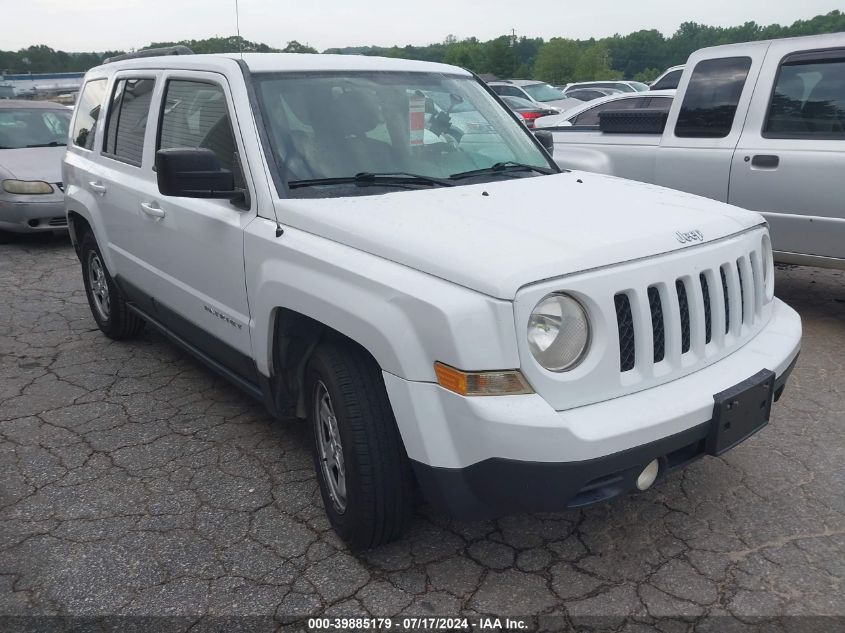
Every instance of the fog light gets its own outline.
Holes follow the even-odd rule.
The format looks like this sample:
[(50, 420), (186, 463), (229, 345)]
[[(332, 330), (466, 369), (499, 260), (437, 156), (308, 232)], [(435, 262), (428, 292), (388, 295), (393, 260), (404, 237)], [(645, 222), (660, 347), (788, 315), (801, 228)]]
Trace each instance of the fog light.
[(659, 465), (658, 460), (654, 459), (643, 470), (638, 477), (636, 482), (636, 486), (640, 491), (644, 491), (651, 487), (655, 481), (659, 472)]

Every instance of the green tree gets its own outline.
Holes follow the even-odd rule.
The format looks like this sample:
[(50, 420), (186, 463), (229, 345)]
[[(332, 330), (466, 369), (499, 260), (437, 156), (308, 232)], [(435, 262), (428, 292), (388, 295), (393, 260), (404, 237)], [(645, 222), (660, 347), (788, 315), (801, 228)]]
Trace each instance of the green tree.
[(559, 38), (553, 38), (542, 46), (539, 51), (534, 66), (534, 77), (552, 84), (560, 85), (576, 80), (576, 69), (580, 56), (579, 44), (574, 40)]
[(603, 42), (595, 42), (587, 46), (579, 55), (575, 68), (575, 81), (582, 81), (612, 79), (621, 79), (623, 74), (621, 71), (616, 71), (611, 68), (611, 60), (609, 48), (607, 44)]
[(306, 44), (302, 44), (296, 40), (291, 40), (283, 50), (281, 51), (287, 53), (317, 53), (318, 51), (312, 47)]

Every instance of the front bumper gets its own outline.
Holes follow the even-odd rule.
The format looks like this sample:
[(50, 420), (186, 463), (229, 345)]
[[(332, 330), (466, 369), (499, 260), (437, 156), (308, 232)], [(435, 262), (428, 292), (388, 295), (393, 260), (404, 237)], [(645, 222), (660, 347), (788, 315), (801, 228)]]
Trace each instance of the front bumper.
[[(50, 196), (51, 200), (37, 201), (12, 201), (6, 198), (0, 200), (0, 230), (19, 233), (26, 233), (63, 230), (67, 228), (67, 223), (63, 199)], [(36, 196), (25, 196), (30, 199)]]
[(409, 382), (385, 373), (385, 383), (409, 457), (413, 463), (422, 491), (432, 504), (458, 517), (479, 518), (523, 511), (552, 511), (601, 501), (631, 489), (638, 473), (651, 459), (660, 458), (663, 472), (677, 468), (702, 455), (714, 404), (713, 396), (766, 368), (776, 374), (776, 392), (779, 397), (800, 350), (801, 320), (792, 308), (776, 299), (769, 324), (756, 336), (726, 358), (695, 373), (652, 388), (607, 401), (558, 412), (537, 395), (478, 398), (463, 398), (431, 383)]

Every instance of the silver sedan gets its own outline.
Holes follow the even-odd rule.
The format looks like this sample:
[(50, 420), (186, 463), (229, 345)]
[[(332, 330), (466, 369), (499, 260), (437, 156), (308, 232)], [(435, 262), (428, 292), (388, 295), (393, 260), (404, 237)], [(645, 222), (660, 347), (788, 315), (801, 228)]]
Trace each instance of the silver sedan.
[(71, 110), (61, 105), (47, 102), (12, 100), (0, 100), (0, 242), (7, 241), (16, 233), (25, 233), (66, 230), (67, 225), (64, 208), (63, 186), (61, 180), (61, 161), (65, 152), (71, 115)]

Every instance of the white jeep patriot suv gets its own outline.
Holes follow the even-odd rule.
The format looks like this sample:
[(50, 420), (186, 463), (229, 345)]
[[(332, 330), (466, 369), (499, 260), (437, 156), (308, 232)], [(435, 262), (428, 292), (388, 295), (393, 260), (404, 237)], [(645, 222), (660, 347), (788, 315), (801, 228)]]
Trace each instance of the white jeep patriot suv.
[(434, 506), (464, 518), (583, 506), (652, 485), (655, 479), (703, 455), (720, 455), (764, 426), (798, 355), (801, 331), (799, 315), (773, 296), (772, 253), (767, 226), (760, 215), (696, 196), (600, 175), (560, 171), (538, 139), (472, 73), (448, 65), (369, 57), (289, 54), (161, 56), (118, 60), (89, 71), (75, 111), (64, 169), (67, 213), (93, 317), (106, 336), (123, 340), (153, 326), (282, 417), (305, 417), (313, 431), (314, 461), (327, 513), (337, 532), (355, 548), (394, 540), (409, 522), (417, 489)]

